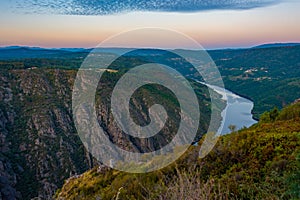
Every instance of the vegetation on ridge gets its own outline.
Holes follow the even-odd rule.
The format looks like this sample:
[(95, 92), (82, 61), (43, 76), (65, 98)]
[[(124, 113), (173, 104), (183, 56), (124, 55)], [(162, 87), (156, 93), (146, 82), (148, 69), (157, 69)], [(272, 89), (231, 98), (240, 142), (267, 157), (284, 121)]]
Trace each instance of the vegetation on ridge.
[[(277, 116), (271, 121), (263, 121), (249, 128), (238, 131), (221, 137), (213, 150), (203, 159), (198, 159), (198, 152), (201, 145), (201, 140), (198, 146), (192, 146), (186, 154), (173, 164), (161, 170), (155, 172), (143, 174), (130, 174), (109, 169), (104, 169), (96, 168), (79, 176), (68, 179), (62, 189), (57, 191), (56, 199), (176, 199), (300, 199), (299, 181), (300, 161), (300, 103), (296, 103), (285, 108), (281, 111), (277, 110)], [(274, 110), (264, 114), (272, 117)], [(292, 116), (286, 113), (294, 113)]]

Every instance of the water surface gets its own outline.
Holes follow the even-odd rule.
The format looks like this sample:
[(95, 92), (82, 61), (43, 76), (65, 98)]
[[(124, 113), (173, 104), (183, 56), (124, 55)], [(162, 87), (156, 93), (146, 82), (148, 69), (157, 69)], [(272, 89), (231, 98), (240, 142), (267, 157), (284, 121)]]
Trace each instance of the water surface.
[(216, 92), (222, 95), (222, 97), (225, 101), (227, 98), (227, 105), (222, 114), (223, 119), (222, 124), (219, 129), (218, 131), (220, 134), (224, 134), (229, 133), (231, 132), (229, 128), (227, 128), (231, 125), (234, 125), (236, 127), (235, 130), (238, 130), (245, 127), (249, 127), (257, 122), (258, 121), (254, 120), (251, 112), (254, 106), (253, 102), (234, 93), (228, 90), (221, 88), (220, 87), (207, 84), (201, 82), (201, 83), (206, 85), (210, 88), (214, 90)]

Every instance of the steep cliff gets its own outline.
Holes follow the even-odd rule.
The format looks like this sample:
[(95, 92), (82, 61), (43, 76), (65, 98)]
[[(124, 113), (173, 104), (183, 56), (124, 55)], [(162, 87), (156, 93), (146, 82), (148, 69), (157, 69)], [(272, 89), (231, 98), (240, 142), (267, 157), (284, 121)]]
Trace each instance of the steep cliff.
[(1, 98), (0, 116), (1, 152), (1, 194), (3, 199), (13, 199), (17, 198), (28, 199), (35, 197), (39, 197), (43, 199), (49, 199), (53, 196), (53, 192), (61, 185), (63, 180), (68, 177), (86, 170), (93, 166), (92, 159), (84, 149), (77, 135), (72, 121), (71, 110), (71, 94), (72, 78), (74, 78), (74, 72), (68, 71), (63, 72), (58, 70), (49, 71), (29, 70), (14, 70), (10, 71), (2, 71), (0, 76), (1, 84), (0, 98)]
[[(1, 189), (0, 194), (1, 199), (29, 199), (37, 197), (44, 199), (51, 199), (57, 189), (61, 187), (64, 180), (72, 176), (80, 174), (94, 166), (97, 162), (85, 149), (77, 134), (72, 117), (72, 89), (77, 70), (47, 69), (39, 69), (31, 68), (29, 69), (19, 69), (1, 70), (0, 77), (0, 182)], [(97, 110), (98, 120), (100, 124), (106, 131), (111, 140), (123, 148), (133, 151), (146, 151), (155, 149), (164, 144), (168, 139), (168, 137), (160, 137), (156, 139), (161, 142), (156, 143), (148, 140), (138, 140), (130, 137), (123, 132), (113, 121), (113, 117), (106, 104), (102, 104), (109, 99), (103, 91), (106, 85), (105, 83), (99, 83), (98, 90), (102, 91), (97, 100)], [(136, 119), (142, 123), (147, 121), (148, 117), (145, 107), (154, 102), (156, 98), (148, 98), (151, 100), (143, 100), (142, 95), (147, 94), (150, 89), (145, 88), (140, 91), (132, 101), (133, 108), (136, 108), (137, 114)], [(198, 86), (199, 100), (203, 117), (198, 136), (199, 139), (207, 128), (210, 115), (208, 92), (206, 87)], [(166, 104), (171, 100), (166, 96), (158, 100)], [(174, 127), (171, 125), (165, 129), (170, 132)]]

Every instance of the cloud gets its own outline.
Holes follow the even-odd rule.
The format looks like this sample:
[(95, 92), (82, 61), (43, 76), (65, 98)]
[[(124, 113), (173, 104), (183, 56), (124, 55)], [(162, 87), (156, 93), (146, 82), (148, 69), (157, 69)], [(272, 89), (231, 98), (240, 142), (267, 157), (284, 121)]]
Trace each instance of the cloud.
[(227, 9), (231, 10), (240, 9), (248, 9), (267, 6), (273, 4), (278, 3), (282, 0), (32, 0), (26, 1), (20, 0), (19, 4), (24, 4), (19, 7), (25, 7), (33, 12), (42, 13), (62, 14), (81, 15), (104, 15), (128, 12), (137, 11), (147, 11), (170, 12), (195, 12), (207, 10), (220, 9)]

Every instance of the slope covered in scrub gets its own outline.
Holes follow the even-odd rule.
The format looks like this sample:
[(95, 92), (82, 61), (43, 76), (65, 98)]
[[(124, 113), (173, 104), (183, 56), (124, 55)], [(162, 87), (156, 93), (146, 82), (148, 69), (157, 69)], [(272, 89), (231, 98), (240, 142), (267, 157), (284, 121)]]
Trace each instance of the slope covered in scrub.
[(143, 174), (131, 174), (104, 168), (97, 167), (79, 176), (68, 179), (62, 188), (56, 192), (56, 199), (300, 199), (299, 187), (300, 172), (300, 103), (295, 103), (281, 110), (266, 112), (259, 123), (249, 128), (238, 131), (221, 137), (213, 150), (203, 159), (198, 159), (198, 152), (201, 145), (201, 140), (198, 146), (192, 146), (187, 153), (183, 156), (175, 163), (159, 171)]

